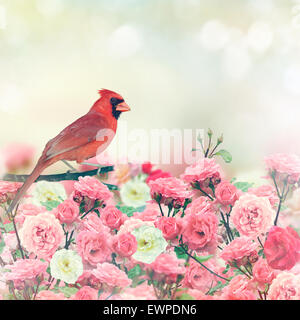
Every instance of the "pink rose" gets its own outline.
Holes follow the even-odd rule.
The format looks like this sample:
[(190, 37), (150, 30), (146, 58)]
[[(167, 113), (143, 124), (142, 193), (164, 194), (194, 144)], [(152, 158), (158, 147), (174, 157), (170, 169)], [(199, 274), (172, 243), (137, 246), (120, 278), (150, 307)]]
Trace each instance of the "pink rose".
[(182, 222), (180, 218), (168, 217), (161, 217), (155, 221), (155, 227), (161, 230), (165, 239), (168, 240), (172, 240), (176, 238), (181, 232), (183, 228)]
[(88, 286), (83, 286), (85, 287), (80, 288), (72, 298), (72, 300), (98, 300), (98, 291), (95, 289)]
[(161, 216), (161, 214), (156, 203), (147, 203), (147, 205), (144, 211), (140, 212), (134, 212), (133, 215), (134, 218), (139, 219), (145, 221), (154, 221), (158, 218), (157, 217)]
[(282, 154), (278, 153), (265, 158), (265, 162), (269, 171), (275, 171), (280, 175), (280, 179), (284, 180), (287, 176), (288, 177), (288, 181), (293, 184), (294, 183), (298, 181), (300, 177), (300, 158), (298, 155), (292, 154)]
[(48, 262), (43, 262), (37, 259), (19, 259), (12, 265), (6, 265), (5, 268), (10, 270), (10, 272), (5, 272), (5, 277), (6, 281), (11, 280), (15, 281), (36, 280), (38, 276), (43, 274), (46, 270), (48, 266)]
[(95, 212), (91, 212), (82, 220), (80, 222), (80, 228), (81, 230), (97, 232), (103, 232), (109, 234), (110, 230), (107, 226), (104, 225), (102, 221), (97, 215)]
[[(215, 276), (201, 266), (200, 264), (193, 260), (190, 260), (190, 263), (188, 267), (186, 267), (186, 270), (182, 285), (187, 288), (196, 289), (207, 292), (216, 282)], [(209, 269), (214, 270), (214, 266), (209, 261), (204, 264), (209, 268)]]
[(186, 216), (187, 215), (192, 212), (196, 213), (203, 212), (203, 213), (207, 212), (216, 213), (217, 211), (217, 207), (215, 201), (214, 202), (209, 200), (206, 196), (200, 196), (191, 202), (187, 207), (185, 211)]
[(78, 235), (76, 239), (77, 250), (83, 260), (93, 266), (103, 262), (111, 260), (111, 251), (109, 247), (107, 235), (106, 233), (101, 233), (89, 231), (81, 231)]
[(11, 143), (3, 149), (3, 154), (5, 162), (5, 165), (8, 171), (14, 171), (21, 168), (28, 167), (31, 163), (33, 160), (35, 149), (34, 147), (23, 143)]
[(180, 208), (184, 205), (185, 199), (189, 199), (193, 196), (193, 192), (188, 189), (188, 185), (181, 180), (173, 177), (167, 178), (159, 178), (155, 180), (151, 180), (149, 183), (150, 188), (151, 196), (154, 200), (167, 205), (171, 205), (176, 208)]
[(256, 281), (264, 285), (267, 284), (271, 284), (271, 283), (276, 276), (276, 272), (270, 267), (266, 260), (261, 257), (254, 265), (252, 270), (254, 278)]
[(97, 268), (92, 271), (92, 274), (97, 278), (103, 283), (110, 287), (118, 287), (122, 288), (126, 287), (130, 285), (132, 281), (129, 279), (126, 273), (118, 268), (112, 264), (106, 262), (101, 264), (97, 264)]
[(257, 299), (254, 293), (253, 292), (253, 285), (246, 276), (242, 275), (238, 275), (232, 279), (229, 284), (229, 285), (224, 288), (222, 298), (226, 300), (255, 300)]
[(42, 206), (43, 207), (39, 207), (35, 205), (28, 203), (23, 203), (25, 204), (21, 204), (18, 209), (18, 213), (15, 219), (16, 222), (21, 224), (21, 226), (24, 222), (26, 217), (29, 216), (35, 216), (41, 213), (46, 212), (46, 208)]
[(236, 263), (239, 268), (241, 265), (245, 265), (249, 262), (253, 263), (255, 259), (258, 260), (258, 256), (256, 250), (257, 246), (255, 242), (253, 242), (250, 238), (243, 236), (235, 239), (226, 246), (222, 251), (220, 255), (221, 258), (229, 264), (233, 266), (235, 265)]
[(120, 227), (126, 219), (128, 217), (125, 215), (119, 210), (114, 206), (106, 206), (101, 212), (101, 220), (103, 223), (105, 225), (112, 229), (119, 229)]
[(22, 228), (20, 231), (20, 236), (22, 245), (30, 252), (34, 253), (40, 258), (48, 259), (52, 257), (52, 256), (58, 248), (64, 238), (64, 233), (61, 225), (54, 215), (50, 213), (42, 213), (35, 216), (28, 216), (25, 220)]
[(222, 174), (222, 170), (220, 166), (216, 162), (214, 158), (203, 158), (194, 164), (186, 168), (184, 173), (179, 177), (184, 180), (184, 181), (193, 185), (196, 183), (205, 188), (209, 186), (209, 182), (215, 185), (221, 181)]
[(114, 237), (112, 241), (112, 250), (122, 257), (129, 257), (133, 255), (136, 252), (137, 248), (137, 242), (135, 237), (130, 233), (122, 233), (124, 234), (119, 234)]
[(173, 252), (172, 254), (168, 253), (163, 253), (158, 256), (155, 260), (155, 261), (150, 264), (146, 265), (146, 269), (152, 270), (157, 273), (159, 274), (163, 274), (174, 278), (175, 275), (175, 282), (176, 280), (177, 275), (186, 273), (185, 272), (185, 265), (184, 267), (185, 260), (183, 259), (178, 259), (175, 253)]
[(300, 239), (297, 233), (292, 228), (288, 227), (285, 229), (275, 226), (273, 226), (270, 231), (264, 245), (264, 252), (269, 265), (274, 269), (284, 270), (288, 270), (292, 268), (299, 260), (300, 256), (299, 254), (300, 250)]
[(268, 294), (268, 300), (300, 300), (300, 276), (289, 272), (280, 272), (282, 273), (278, 274), (276, 278), (275, 278), (270, 286)]
[(211, 245), (215, 242), (217, 233), (218, 220), (215, 214), (211, 212), (200, 211), (199, 213), (194, 212), (188, 213), (183, 219), (186, 226), (183, 232), (183, 241), (188, 244), (189, 248), (194, 250), (198, 250), (203, 249)]
[(83, 177), (79, 177), (79, 181), (74, 183), (75, 194), (79, 195), (82, 197), (86, 197), (92, 200), (100, 200), (106, 202), (111, 199), (114, 195), (110, 191), (107, 186), (102, 183), (98, 180), (94, 178), (87, 176)]
[(0, 204), (3, 203), (4, 203), (10, 200), (13, 200), (18, 190), (23, 184), (23, 183), (16, 182), (12, 182), (0, 181)]
[(74, 222), (78, 219), (79, 215), (79, 208), (78, 204), (71, 199), (68, 199), (58, 205), (58, 207), (53, 210), (53, 212), (57, 219), (62, 223), (70, 224)]
[(275, 187), (271, 185), (262, 185), (262, 186), (255, 188), (250, 188), (248, 189), (248, 193), (253, 194), (259, 197), (264, 197), (268, 198), (272, 207), (274, 207), (278, 204), (279, 200), (278, 196), (277, 195)]
[(63, 293), (54, 293), (53, 291), (45, 290), (41, 290), (37, 295), (35, 300), (66, 300), (66, 299)]
[(93, 275), (91, 270), (85, 270), (81, 276), (77, 279), (76, 284), (78, 284), (82, 286), (88, 286), (98, 290), (100, 290), (102, 286), (101, 282)]
[(238, 200), (240, 193), (239, 191), (234, 185), (227, 181), (221, 181), (217, 186), (215, 190), (215, 194), (216, 198), (220, 204), (227, 206), (228, 205), (234, 205), (235, 201)]
[(272, 208), (268, 199), (260, 197), (250, 194), (245, 194), (239, 198), (236, 202), (232, 210), (231, 215), (232, 221), (241, 235), (245, 235), (253, 238), (258, 236), (263, 233), (266, 233), (273, 223), (275, 218), (275, 212)]

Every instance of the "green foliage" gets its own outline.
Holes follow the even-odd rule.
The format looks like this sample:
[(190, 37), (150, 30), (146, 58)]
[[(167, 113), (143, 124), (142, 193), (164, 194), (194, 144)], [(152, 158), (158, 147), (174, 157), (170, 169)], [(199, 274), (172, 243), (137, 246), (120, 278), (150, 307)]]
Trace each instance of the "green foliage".
[(0, 228), (6, 233), (8, 233), (14, 230), (14, 227), (12, 222), (8, 223), (5, 224), (1, 223), (0, 224)]
[(57, 207), (61, 202), (54, 200), (49, 201), (40, 203), (45, 207), (46, 207), (47, 211), (51, 211)]
[(194, 258), (201, 263), (203, 263), (207, 261), (213, 257), (213, 255), (201, 256), (194, 255)]
[(209, 295), (213, 296), (215, 293), (217, 291), (222, 289), (228, 285), (228, 282), (223, 283), (220, 281), (218, 281), (216, 286), (212, 287), (208, 292), (208, 296)]
[(241, 182), (237, 182), (233, 184), (237, 187), (235, 188), (237, 188), (243, 191), (243, 192), (247, 192), (249, 188), (251, 188), (254, 184), (255, 183)]
[(221, 149), (223, 150), (220, 150), (213, 155), (216, 155), (221, 156), (226, 163), (230, 163), (232, 160), (232, 156), (227, 150)]
[(188, 259), (188, 255), (179, 247), (175, 247), (174, 249), (174, 253), (175, 252), (178, 259), (183, 259), (187, 260)]
[(142, 270), (139, 264), (136, 265), (136, 266), (128, 271), (128, 278), (131, 279), (135, 278), (136, 277), (141, 275), (142, 274)]
[(177, 299), (178, 300), (195, 300), (194, 297), (193, 297), (190, 295), (186, 293), (182, 293)]
[(58, 291), (64, 294), (65, 296), (65, 297), (69, 298), (73, 295), (78, 291), (78, 289), (74, 287), (70, 287), (66, 286), (64, 287), (60, 287), (56, 286), (55, 289), (55, 291)]
[(133, 213), (136, 212), (143, 212), (145, 210), (145, 206), (138, 207), (138, 208), (127, 206), (123, 206), (117, 205), (116, 207), (123, 213), (127, 215), (129, 217), (133, 216)]
[(5, 243), (3, 239), (0, 243), (0, 253), (1, 255), (5, 246)]

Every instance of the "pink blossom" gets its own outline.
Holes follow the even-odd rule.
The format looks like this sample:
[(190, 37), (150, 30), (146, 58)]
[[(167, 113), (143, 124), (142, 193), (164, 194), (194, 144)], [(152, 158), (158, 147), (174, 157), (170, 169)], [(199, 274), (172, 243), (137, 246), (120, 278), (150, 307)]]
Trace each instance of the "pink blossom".
[(216, 198), (220, 204), (227, 206), (228, 205), (234, 205), (235, 201), (238, 200), (239, 196), (240, 196), (240, 192), (234, 185), (227, 181), (221, 181), (217, 186), (215, 190), (215, 194)]
[(180, 176), (185, 182), (193, 184), (198, 183), (202, 187), (207, 187), (211, 181), (214, 185), (218, 184), (221, 180), (222, 174), (222, 170), (220, 166), (216, 162), (214, 158), (203, 158), (194, 164), (186, 168), (184, 173)]
[(236, 202), (232, 210), (231, 215), (232, 220), (237, 229), (241, 235), (245, 235), (251, 237), (256, 237), (263, 233), (266, 233), (273, 223), (275, 218), (275, 212), (272, 208), (268, 199), (256, 196), (252, 194), (245, 194), (239, 198)]
[(210, 200), (205, 196), (200, 196), (192, 201), (187, 207), (185, 211), (186, 216), (192, 212), (197, 213), (201, 212), (203, 213), (207, 212), (216, 213), (217, 209), (216, 202)]
[(188, 244), (189, 248), (194, 250), (198, 250), (203, 249), (210, 245), (211, 245), (215, 242), (216, 238), (218, 224), (218, 220), (215, 214), (211, 212), (199, 211), (201, 212), (192, 212), (184, 217), (183, 220), (186, 226), (183, 232), (183, 241)]
[(97, 268), (92, 271), (92, 274), (97, 278), (103, 283), (104, 283), (110, 287), (119, 287), (123, 288), (128, 286), (131, 284), (131, 280), (128, 277), (126, 273), (115, 266), (109, 263), (106, 262), (101, 264), (97, 264)]
[(100, 200), (106, 202), (112, 198), (113, 194), (109, 191), (108, 187), (95, 178), (87, 176), (83, 177), (79, 177), (79, 181), (74, 184), (75, 194), (77, 193), (78, 194), (82, 197), (86, 197), (92, 200)]
[(254, 259), (257, 260), (258, 256), (256, 251), (257, 245), (256, 243), (251, 240), (252, 239), (245, 236), (243, 236), (235, 239), (226, 246), (223, 250), (220, 255), (221, 258), (231, 265), (237, 264), (237, 266), (245, 265), (249, 262), (256, 262), (252, 260)]
[(82, 275), (78, 278), (76, 283), (81, 285), (82, 286), (89, 286), (95, 289), (100, 290), (102, 286), (102, 285), (99, 279), (95, 277), (92, 273), (92, 270), (85, 270)]
[(124, 233), (114, 236), (114, 237), (112, 241), (112, 250), (122, 257), (129, 257), (133, 255), (136, 252), (137, 248), (137, 242), (135, 237), (130, 233)]
[(226, 286), (223, 290), (222, 299), (229, 300), (256, 300), (256, 297), (253, 291), (253, 286), (252, 284), (246, 276), (242, 275), (237, 275), (237, 276), (233, 278), (230, 282), (228, 286)]
[(163, 235), (166, 240), (172, 240), (176, 238), (182, 231), (183, 230), (183, 226), (182, 219), (178, 218), (170, 217), (161, 217), (157, 219), (155, 223), (155, 227), (156, 227), (162, 231)]
[(33, 159), (35, 151), (35, 148), (29, 145), (22, 143), (11, 143), (3, 149), (3, 155), (5, 163), (5, 165), (8, 171), (14, 171), (21, 168), (29, 166)]
[(111, 252), (108, 241), (106, 233), (101, 233), (89, 231), (81, 231), (78, 235), (76, 239), (76, 243), (78, 252), (84, 261), (89, 263), (90, 265), (94, 266), (100, 263), (111, 260)]
[(35, 216), (41, 213), (46, 212), (46, 208), (42, 206), (37, 206), (33, 204), (27, 203), (23, 203), (25, 204), (21, 204), (18, 209), (18, 213), (16, 216), (15, 221), (18, 223), (23, 224), (27, 216)]
[(168, 172), (162, 171), (161, 169), (157, 169), (157, 170), (152, 171), (149, 175), (146, 180), (146, 183), (150, 184), (148, 183), (151, 181), (152, 181), (156, 180), (160, 178), (168, 178), (173, 176)]
[(300, 276), (289, 272), (280, 272), (282, 273), (278, 274), (276, 278), (275, 278), (270, 286), (268, 294), (268, 300), (300, 300)]
[(256, 281), (264, 285), (265, 284), (271, 284), (272, 280), (276, 277), (276, 271), (272, 269), (269, 265), (266, 260), (261, 257), (254, 265), (252, 270), (254, 278)]
[(110, 230), (107, 226), (104, 225), (102, 221), (97, 215), (95, 212), (90, 212), (82, 221), (81, 219), (80, 228), (81, 230), (97, 232), (101, 233), (102, 232), (109, 234)]
[(153, 287), (144, 282), (143, 284), (139, 285), (134, 288), (129, 287), (125, 288), (122, 292), (121, 297), (123, 300), (153, 300), (157, 299), (155, 295), (155, 293)]
[(0, 203), (4, 203), (8, 201), (9, 200), (13, 200), (18, 190), (23, 184), (24, 183), (14, 182), (0, 181)]
[(126, 219), (128, 217), (124, 214), (114, 206), (106, 206), (101, 212), (101, 220), (103, 223), (105, 225), (112, 229), (119, 229), (120, 227)]
[(273, 226), (270, 231), (264, 245), (264, 252), (269, 265), (274, 269), (287, 270), (291, 269), (300, 259), (300, 239), (298, 234), (292, 228), (288, 227), (285, 229), (275, 226)]
[(26, 217), (25, 221), (21, 230), (20, 229), (20, 234), (21, 242), (26, 249), (30, 252), (32, 252), (40, 258), (48, 259), (53, 255), (61, 243), (64, 237), (64, 233), (62, 228), (59, 222), (52, 213), (42, 213), (35, 216), (30, 216)]
[[(200, 290), (205, 292), (209, 290), (212, 285), (213, 287), (215, 283), (216, 285), (215, 279), (216, 281), (215, 276), (201, 266), (200, 264), (193, 260), (191, 260), (189, 265), (186, 269), (185, 275), (183, 281), (183, 287)], [(212, 270), (214, 270), (214, 264), (213, 266), (209, 261), (205, 263), (205, 265)]]
[(11, 271), (6, 273), (5, 274), (5, 278), (8, 282), (8, 280), (19, 281), (32, 280), (36, 280), (37, 277), (45, 272), (48, 266), (48, 262), (43, 262), (37, 259), (19, 259), (12, 265), (8, 265), (5, 267)]
[(300, 158), (298, 155), (292, 154), (287, 154), (277, 153), (279, 154), (274, 154), (268, 157), (265, 157), (265, 162), (269, 171), (275, 171), (281, 176), (279, 177), (283, 179), (287, 176), (290, 183), (294, 183), (298, 181), (300, 177)]
[(259, 197), (265, 197), (269, 200), (272, 207), (274, 207), (278, 204), (279, 200), (278, 196), (277, 195), (275, 187), (271, 185), (262, 185), (262, 186), (255, 188), (250, 188), (248, 189), (248, 193), (253, 194)]
[(68, 199), (63, 202), (59, 204), (57, 208), (55, 208), (52, 212), (61, 223), (64, 224), (62, 223), (70, 224), (78, 220), (79, 216), (79, 208), (78, 204), (71, 199)]
[(155, 272), (159, 274), (163, 274), (169, 276), (175, 276), (175, 282), (176, 280), (176, 276), (180, 274), (184, 274), (185, 273), (185, 269), (184, 265), (185, 261), (184, 259), (179, 259), (177, 258), (175, 253), (173, 251), (172, 255), (171, 253), (163, 253), (157, 257), (153, 263), (146, 265), (146, 268)]
[(63, 293), (55, 293), (52, 291), (47, 290), (43, 290), (39, 292), (36, 297), (35, 300), (66, 300), (66, 299)]
[(72, 298), (72, 300), (98, 300), (98, 291), (95, 289), (88, 286), (82, 286), (84, 287), (80, 288)]
[(156, 203), (147, 203), (147, 205), (144, 211), (140, 212), (134, 212), (133, 215), (134, 218), (139, 219), (145, 221), (155, 221), (159, 215), (160, 217), (161, 215), (161, 214)]
[(143, 225), (154, 226), (154, 223), (150, 221), (142, 221), (142, 220), (131, 217), (131, 218), (125, 221), (121, 226), (119, 231), (118, 234), (125, 233), (129, 232), (130, 233), (135, 229), (140, 227)]
[(155, 180), (150, 181), (149, 184), (151, 191), (151, 195), (153, 199), (162, 203), (166, 205), (173, 205), (176, 209), (184, 205), (185, 199), (189, 199), (193, 196), (193, 192), (188, 189), (188, 185), (181, 180), (173, 177), (167, 178), (159, 178)]

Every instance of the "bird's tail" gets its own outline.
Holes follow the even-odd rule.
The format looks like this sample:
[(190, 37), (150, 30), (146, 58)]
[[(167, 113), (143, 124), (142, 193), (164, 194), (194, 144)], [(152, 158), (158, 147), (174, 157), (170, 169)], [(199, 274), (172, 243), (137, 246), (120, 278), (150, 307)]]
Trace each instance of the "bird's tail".
[(28, 177), (25, 182), (22, 186), (18, 191), (15, 197), (11, 203), (8, 209), (8, 213), (13, 213), (13, 211), (16, 206), (24, 195), (25, 195), (27, 191), (30, 187), (40, 175), (45, 168), (49, 166), (49, 163), (47, 162), (42, 158), (40, 158), (36, 166)]

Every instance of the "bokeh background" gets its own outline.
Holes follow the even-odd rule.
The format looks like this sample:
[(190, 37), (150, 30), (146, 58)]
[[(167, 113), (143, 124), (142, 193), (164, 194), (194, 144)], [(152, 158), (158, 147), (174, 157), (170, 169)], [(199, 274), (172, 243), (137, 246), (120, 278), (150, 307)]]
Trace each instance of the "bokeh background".
[(29, 143), (37, 148), (37, 154), (41, 151), (45, 143), (67, 125), (86, 112), (98, 97), (97, 89), (108, 88), (121, 93), (133, 110), (125, 116), (129, 130), (136, 128), (211, 128), (217, 135), (224, 134), (225, 139), (224, 146), (234, 155), (231, 169), (239, 173), (256, 171), (263, 168), (263, 156), (273, 152), (288, 152), (299, 153), (300, 141), (300, 2), (288, 0), (78, 0), (0, 0), (0, 147), (14, 141)]

